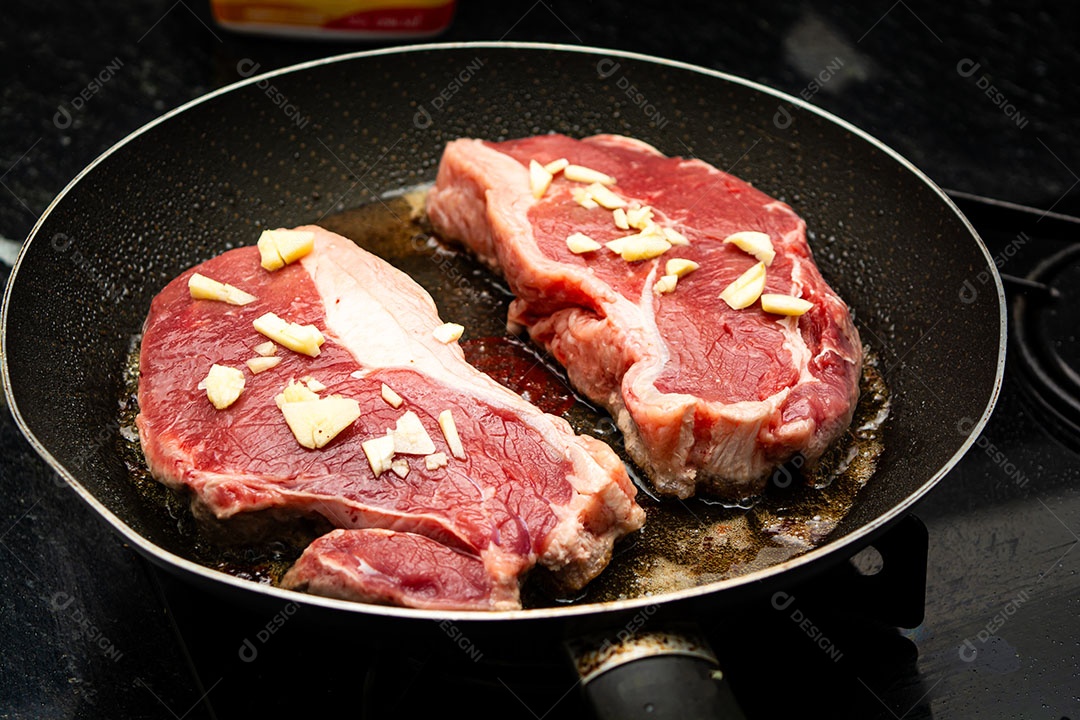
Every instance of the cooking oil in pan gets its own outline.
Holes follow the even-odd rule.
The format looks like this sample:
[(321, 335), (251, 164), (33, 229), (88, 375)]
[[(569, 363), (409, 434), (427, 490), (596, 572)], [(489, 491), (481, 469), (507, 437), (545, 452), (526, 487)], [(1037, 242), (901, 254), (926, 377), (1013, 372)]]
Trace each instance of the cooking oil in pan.
[[(872, 351), (867, 352), (861, 384), (861, 396), (851, 427), (813, 471), (800, 467), (798, 459), (777, 470), (763, 495), (739, 507), (698, 499), (685, 500), (658, 499), (625, 452), (620, 433), (608, 414), (575, 393), (560, 367), (533, 343), (506, 330), (507, 309), (512, 296), (502, 280), (471, 256), (438, 240), (423, 214), (424, 188), (375, 201), (325, 218), (317, 224), (349, 238), (411, 276), (433, 296), (442, 318), (465, 325), (467, 333), (461, 344), (468, 361), (546, 411), (564, 417), (576, 431), (603, 439), (622, 457), (640, 490), (638, 498), (648, 517), (644, 528), (619, 542), (609, 565), (579, 596), (571, 598), (556, 595), (540, 571), (528, 579), (522, 593), (526, 608), (573, 602), (599, 602), (664, 593), (741, 575), (788, 560), (820, 544), (856, 502), (858, 492), (870, 478), (883, 447), (881, 437), (890, 399)], [(329, 528), (289, 524), (289, 537), (267, 544), (239, 545), (222, 542), (228, 531), (193, 519), (185, 501), (152, 479), (144, 467), (136, 437), (128, 433), (124, 448), (134, 481), (149, 501), (166, 510), (189, 540), (191, 559), (232, 574), (265, 583), (275, 583), (308, 542)], [(137, 347), (130, 356), (121, 427), (133, 427), (137, 379)]]

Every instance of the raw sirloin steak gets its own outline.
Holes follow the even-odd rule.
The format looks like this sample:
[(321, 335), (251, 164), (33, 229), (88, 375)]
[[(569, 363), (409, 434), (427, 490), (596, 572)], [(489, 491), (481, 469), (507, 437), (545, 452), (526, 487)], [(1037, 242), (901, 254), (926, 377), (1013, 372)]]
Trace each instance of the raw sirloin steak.
[[(805, 224), (790, 207), (701, 161), (666, 157), (647, 144), (623, 136), (601, 135), (578, 140), (554, 134), (496, 143), (464, 138), (447, 144), (427, 207), (433, 226), (447, 239), (460, 241), (505, 277), (516, 297), (510, 309), (510, 324), (521, 325), (564, 366), (577, 389), (610, 411), (623, 434), (628, 452), (662, 494), (684, 498), (700, 491), (736, 501), (760, 494), (773, 468), (800, 453), (811, 466), (850, 424), (858, 396), (863, 350), (846, 305), (824, 281), (814, 263), (805, 236)], [(554, 180), (538, 199), (530, 179), (530, 160), (544, 166), (562, 159), (608, 176), (602, 185), (624, 203), (623, 212), (647, 206), (657, 227), (675, 231), (675, 245), (654, 259), (629, 260), (606, 247), (574, 253), (567, 239), (578, 232), (601, 244), (639, 232), (617, 226), (611, 196), (580, 195), (594, 179), (579, 180), (552, 164)], [(766, 313), (759, 303), (736, 310), (719, 298), (720, 293), (759, 259), (724, 239), (743, 230), (768, 234), (776, 256), (767, 268), (765, 293), (796, 296), (814, 304), (801, 317)], [(692, 259), (701, 267), (680, 278), (672, 291), (663, 294), (655, 288), (671, 258)]]
[[(246, 512), (279, 519), (320, 516), (337, 529), (314, 541), (284, 578), (284, 586), (333, 597), (422, 608), (497, 610), (520, 608), (519, 582), (538, 563), (569, 589), (581, 588), (607, 565), (616, 539), (642, 526), (644, 517), (623, 464), (602, 441), (575, 435), (564, 420), (544, 413), (467, 363), (457, 342), (442, 343), (432, 333), (441, 323), (431, 297), (406, 275), (342, 237), (316, 227), (304, 227), (315, 234), (315, 249), (301, 260), (270, 273), (262, 268), (256, 247), (233, 249), (180, 275), (154, 299), (141, 344), (138, 429), (148, 466), (159, 481), (190, 493), (195, 514), (224, 520)], [(358, 401), (360, 417), (321, 448), (302, 448), (274, 399), (290, 381), (314, 378), (319, 397), (340, 396)], [(278, 346), (279, 365), (254, 375), (244, 364), (267, 339), (253, 328), (253, 321), (269, 311), (299, 325), (312, 324), (326, 337), (314, 358)], [(376, 476), (360, 443), (386, 434), (409, 411), (417, 415), (434, 447), (421, 454), (395, 454), (404, 476), (388, 469)], [(199, 386), (214, 363), (241, 369), (246, 384), (238, 400), (218, 410)], [(243, 306), (190, 297), (188, 283), (193, 271), (244, 290), (257, 298)], [(448, 409), (454, 420), (465, 458), (455, 457), (437, 418)], [(384, 383), (404, 401), (396, 408), (381, 396)], [(446, 455), (445, 465), (428, 468), (428, 456)]]

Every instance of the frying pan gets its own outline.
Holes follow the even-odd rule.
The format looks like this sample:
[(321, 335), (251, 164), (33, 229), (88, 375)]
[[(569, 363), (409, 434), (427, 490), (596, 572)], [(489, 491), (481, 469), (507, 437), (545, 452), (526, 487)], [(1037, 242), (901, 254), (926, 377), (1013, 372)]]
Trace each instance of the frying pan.
[[(102, 518), (153, 563), (225, 598), (265, 608), (296, 601), (331, 621), (395, 636), (451, 622), (472, 638), (562, 638), (631, 627), (643, 615), (672, 618), (719, 612), (755, 593), (770, 592), (849, 557), (901, 519), (955, 464), (978, 436), (997, 399), (1004, 364), (1005, 306), (1001, 283), (985, 246), (946, 195), (907, 161), (858, 129), (799, 100), (723, 73), (626, 52), (522, 42), (427, 45), (344, 55), (249, 78), (172, 111), (126, 138), (80, 173), (44, 212), (24, 246), (6, 289), (2, 316), (3, 384), (16, 420), (31, 444)], [(124, 363), (153, 296), (180, 271), (237, 244), (249, 244), (261, 228), (318, 222), (328, 214), (433, 180), (442, 148), (454, 137), (510, 138), (552, 131), (578, 136), (612, 132), (637, 137), (671, 155), (697, 156), (792, 204), (807, 222), (816, 259), (827, 280), (851, 306), (863, 338), (879, 357), (893, 400), (877, 470), (827, 540), (802, 555), (744, 574), (658, 595), (479, 614), (376, 606), (299, 594), (231, 576), (195, 562), (183, 534), (135, 489), (115, 438)], [(667, 694), (678, 705), (686, 692)], [(631, 662), (602, 675), (626, 672)]]

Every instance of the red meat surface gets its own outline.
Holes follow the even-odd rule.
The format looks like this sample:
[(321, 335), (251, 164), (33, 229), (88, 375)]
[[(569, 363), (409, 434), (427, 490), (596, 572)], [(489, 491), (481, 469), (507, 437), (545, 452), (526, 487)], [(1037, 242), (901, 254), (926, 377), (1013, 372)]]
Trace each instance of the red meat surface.
[[(858, 398), (863, 349), (846, 304), (825, 282), (814, 262), (802, 219), (787, 205), (700, 160), (664, 156), (651, 146), (623, 136), (599, 135), (580, 140), (555, 134), (498, 142), (462, 138), (447, 144), (426, 208), (434, 227), (445, 239), (461, 242), (504, 277), (515, 296), (508, 316), (563, 365), (577, 390), (609, 411), (623, 434), (628, 452), (662, 494), (684, 498), (699, 492), (739, 501), (760, 494), (773, 468), (799, 454), (812, 466), (849, 425)], [(580, 184), (558, 174), (540, 200), (532, 195), (528, 169), (530, 159), (543, 164), (562, 158), (614, 177), (610, 189), (626, 201), (653, 207), (655, 221), (684, 235), (689, 241), (654, 259), (628, 263), (609, 249), (574, 255), (565, 242), (572, 233), (583, 233), (602, 243), (636, 232), (617, 229), (609, 209), (582, 207), (571, 195)], [(803, 316), (787, 317), (767, 313), (758, 305), (735, 311), (718, 297), (723, 289), (758, 260), (723, 239), (740, 230), (768, 233), (777, 255), (767, 270), (766, 293), (793, 295), (814, 303)], [(660, 295), (652, 291), (668, 259), (685, 258), (699, 263), (701, 268), (681, 279), (673, 293)]]
[[(310, 225), (317, 238), (313, 253), (273, 273), (262, 270), (255, 246), (231, 250), (181, 274), (154, 299), (141, 339), (138, 430), (148, 466), (157, 480), (190, 494), (195, 515), (223, 519), (266, 510), (275, 517), (318, 517), (345, 531), (316, 540), (285, 579), (286, 586), (339, 597), (428, 608), (509, 609), (520, 607), (519, 585), (531, 567), (542, 566), (569, 589), (582, 587), (608, 564), (614, 541), (641, 526), (645, 518), (623, 464), (609, 447), (590, 437), (576, 435), (563, 419), (544, 413), (467, 363), (457, 342), (442, 344), (431, 332), (442, 323), (431, 297), (406, 275), (342, 237)], [(290, 380), (310, 377), (326, 386), (321, 396), (338, 395), (359, 401), (361, 416), (323, 448), (307, 449), (297, 443), (274, 400)], [(360, 446), (364, 440), (384, 435), (406, 411), (415, 411), (437, 448), (449, 457), (447, 466), (428, 471), (423, 457), (403, 455), (410, 467), (404, 479), (389, 471), (376, 476)], [(255, 375), (244, 365), (265, 338), (253, 328), (253, 320), (269, 311), (297, 324), (315, 324), (327, 338), (316, 358), (278, 347), (281, 364)], [(199, 385), (214, 363), (243, 369), (247, 385), (238, 400), (223, 410), (215, 409)], [(244, 307), (190, 297), (187, 282), (193, 271), (243, 289), (258, 298)], [(465, 450), (465, 459), (453, 458), (436, 418), (451, 409)], [(384, 382), (405, 399), (401, 408), (392, 407), (380, 397)], [(453, 582), (446, 574), (459, 570), (463, 579)], [(430, 587), (417, 590), (426, 575)]]

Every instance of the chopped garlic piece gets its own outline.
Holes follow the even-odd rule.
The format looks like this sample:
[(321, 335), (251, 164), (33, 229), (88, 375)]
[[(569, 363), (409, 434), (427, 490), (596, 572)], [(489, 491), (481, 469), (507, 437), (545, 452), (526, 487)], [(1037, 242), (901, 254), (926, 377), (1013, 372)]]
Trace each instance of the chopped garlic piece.
[(428, 188), (421, 188), (404, 193), (401, 197), (409, 205), (409, 218), (413, 220), (420, 218), (425, 214), (428, 191)]
[(623, 207), (627, 204), (625, 200), (599, 182), (594, 182), (587, 187), (586, 191), (591, 199), (606, 209), (612, 210)]
[(402, 458), (392, 460), (390, 469), (401, 478), (405, 478), (408, 474), (410, 469), (407, 459)]
[(563, 175), (567, 180), (589, 184), (594, 183), (599, 183), (603, 185), (608, 185), (615, 184), (615, 178), (596, 170), (586, 167), (572, 164), (568, 164), (563, 170)]
[(404, 402), (403, 398), (385, 383), (381, 385), (381, 395), (382, 399), (394, 408), (399, 408)]
[(283, 359), (279, 356), (257, 356), (246, 361), (246, 365), (253, 374), (258, 374), (277, 366)]
[(543, 197), (552, 182), (553, 174), (547, 170), (535, 160), (530, 160), (529, 169), (530, 185), (533, 197), (538, 200)]
[(585, 188), (576, 187), (571, 190), (571, 196), (576, 202), (587, 209), (594, 209), (598, 207), (613, 210), (627, 206), (625, 200), (599, 182), (593, 182)]
[(670, 275), (674, 275), (680, 278), (700, 268), (700, 266), (697, 262), (682, 258), (674, 258), (667, 261), (665, 267), (666, 274)]
[(394, 440), (392, 434), (366, 440), (360, 444), (368, 460), (374, 474), (378, 476), (392, 467), (394, 451)]
[(626, 230), (630, 229), (626, 212), (622, 207), (614, 209), (613, 214), (613, 219), (614, 223), (619, 229)]
[(769, 236), (765, 233), (754, 231), (743, 231), (730, 234), (723, 242), (733, 244), (752, 255), (767, 266), (771, 264), (776, 255)]
[(274, 271), (303, 257), (314, 250), (314, 233), (310, 231), (303, 231), (278, 229), (262, 231), (257, 244), (260, 254), (261, 267), (269, 271)]
[(226, 302), (233, 305), (245, 305), (256, 300), (256, 297), (234, 286), (217, 281), (195, 272), (189, 277), (188, 285), (190, 296), (194, 299), (202, 299)]
[(666, 252), (673, 246), (661, 236), (643, 233), (634, 235), (626, 236), (606, 243), (607, 247), (627, 261), (632, 262), (650, 259), (659, 256)]
[(433, 337), (444, 344), (448, 344), (457, 340), (462, 336), (464, 329), (462, 325), (454, 323), (445, 323), (433, 329)]
[(674, 291), (676, 287), (679, 278), (677, 275), (667, 274), (661, 277), (654, 285), (653, 289), (655, 293), (660, 294), (670, 293)]
[(758, 300), (764, 289), (766, 277), (765, 262), (758, 262), (730, 284), (721, 292), (720, 297), (733, 309), (742, 309), (751, 305)]
[(570, 165), (566, 158), (560, 158), (544, 165), (543, 168), (548, 172), (553, 175), (557, 174)]
[(803, 314), (813, 307), (813, 303), (804, 299), (788, 295), (767, 293), (760, 296), (762, 309), (770, 313), (788, 316), (798, 316)]
[(661, 230), (666, 239), (673, 245), (685, 246), (690, 244), (689, 239), (684, 236), (684, 235), (673, 229), (668, 227), (663, 227)]
[(318, 400), (319, 396), (314, 392), (302, 384), (290, 379), (288, 385), (284, 388), (282, 392), (275, 396), (275, 401), (280, 410), (286, 403), (300, 402)]
[(209, 400), (217, 410), (225, 409), (236, 401), (244, 389), (245, 383), (243, 372), (236, 368), (217, 364), (213, 364), (203, 382)]
[(354, 423), (360, 416), (359, 404), (356, 400), (335, 395), (330, 397), (284, 403), (280, 407), (286, 421), (296, 440), (301, 446), (311, 449), (322, 448), (345, 429)]
[(647, 227), (651, 222), (653, 218), (653, 211), (651, 207), (647, 206), (642, 206), (638, 207), (632, 207), (626, 210), (627, 221), (630, 227), (641, 230)]
[(318, 355), (320, 346), (324, 343), (325, 339), (321, 332), (312, 324), (302, 326), (296, 323), (289, 323), (272, 313), (266, 313), (258, 318), (252, 323), (257, 331), (293, 351), (314, 357)]
[(271, 341), (267, 341), (253, 347), (254, 352), (261, 356), (270, 356), (275, 355), (277, 346)]
[(451, 410), (447, 409), (440, 413), (438, 417), (438, 422), (453, 456), (458, 459), (465, 459), (465, 452), (456, 427)]
[(605, 246), (615, 254), (620, 254), (627, 245), (628, 238), (637, 236), (625, 236), (604, 243)]
[(575, 233), (567, 237), (566, 243), (569, 250), (575, 254), (581, 254), (591, 252), (599, 249), (603, 246), (584, 233)]
[(444, 467), (448, 464), (448, 460), (446, 454), (442, 452), (437, 452), (425, 457), (425, 466), (427, 470), (433, 470)]
[(598, 208), (599, 204), (594, 200), (592, 198), (585, 188), (578, 187), (571, 191), (572, 197), (578, 204), (590, 210)]
[(396, 453), (416, 455), (427, 455), (434, 452), (436, 448), (433, 442), (416, 413), (412, 411), (408, 411), (397, 420), (395, 430), (393, 431), (394, 447)]
[(327, 386), (323, 383), (310, 376), (306, 376), (301, 379), (310, 391), (317, 393), (325, 390)]

